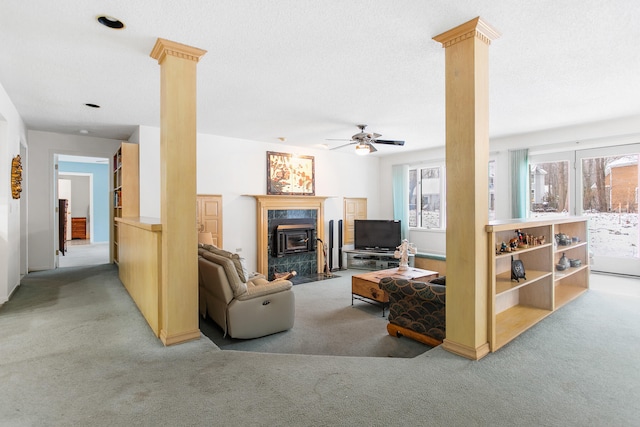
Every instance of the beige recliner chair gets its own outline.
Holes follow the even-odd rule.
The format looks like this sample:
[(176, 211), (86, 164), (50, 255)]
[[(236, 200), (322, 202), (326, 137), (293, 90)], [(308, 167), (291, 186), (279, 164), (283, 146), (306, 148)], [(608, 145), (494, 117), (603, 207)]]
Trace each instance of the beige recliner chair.
[(238, 256), (211, 246), (200, 244), (198, 252), (199, 286), (199, 311), (204, 318), (208, 314), (223, 330), (225, 334), (233, 338), (247, 339), (259, 337), (290, 329), (294, 326), (295, 300), (291, 281), (278, 279), (270, 282), (262, 275), (249, 276), (244, 270)]

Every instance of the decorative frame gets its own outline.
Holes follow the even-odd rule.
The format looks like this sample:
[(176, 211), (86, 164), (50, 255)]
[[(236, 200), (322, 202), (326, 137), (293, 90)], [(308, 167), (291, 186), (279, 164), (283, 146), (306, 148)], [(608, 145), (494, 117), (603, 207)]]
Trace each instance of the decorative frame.
[(11, 176), (11, 183), (12, 195), (13, 199), (19, 199), (22, 189), (21, 185), (22, 179), (22, 172), (23, 172), (20, 155), (18, 155), (12, 159)]
[(314, 157), (275, 152), (267, 152), (267, 195), (296, 195), (315, 196), (315, 172)]

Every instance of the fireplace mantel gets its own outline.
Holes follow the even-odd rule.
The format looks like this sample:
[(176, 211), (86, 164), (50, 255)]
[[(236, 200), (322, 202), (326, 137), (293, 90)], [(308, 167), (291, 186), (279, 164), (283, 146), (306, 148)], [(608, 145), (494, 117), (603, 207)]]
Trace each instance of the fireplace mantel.
[[(317, 214), (316, 236), (324, 240), (324, 201), (330, 196), (307, 196), (285, 195), (249, 195), (257, 200), (257, 207), (256, 211), (257, 215), (257, 271), (263, 274), (268, 274), (268, 210), (316, 210)], [(323, 271), (324, 261), (322, 251), (316, 251), (317, 255), (318, 274)]]

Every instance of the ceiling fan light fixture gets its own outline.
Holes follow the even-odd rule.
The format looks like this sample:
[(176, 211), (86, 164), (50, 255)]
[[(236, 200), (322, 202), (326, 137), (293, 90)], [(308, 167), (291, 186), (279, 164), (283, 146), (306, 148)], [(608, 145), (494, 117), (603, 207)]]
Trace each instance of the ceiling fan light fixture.
[(371, 151), (369, 144), (363, 143), (358, 143), (355, 148), (356, 154), (359, 155), (366, 155), (370, 153)]

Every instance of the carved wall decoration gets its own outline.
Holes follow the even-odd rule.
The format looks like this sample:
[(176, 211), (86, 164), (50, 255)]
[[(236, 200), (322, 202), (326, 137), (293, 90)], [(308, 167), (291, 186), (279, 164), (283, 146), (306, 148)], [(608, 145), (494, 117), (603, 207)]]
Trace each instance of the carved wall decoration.
[(11, 181), (12, 195), (13, 199), (19, 199), (22, 189), (21, 185), (22, 179), (22, 170), (21, 159), (20, 155), (18, 155), (12, 159), (11, 176)]

